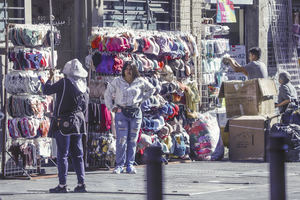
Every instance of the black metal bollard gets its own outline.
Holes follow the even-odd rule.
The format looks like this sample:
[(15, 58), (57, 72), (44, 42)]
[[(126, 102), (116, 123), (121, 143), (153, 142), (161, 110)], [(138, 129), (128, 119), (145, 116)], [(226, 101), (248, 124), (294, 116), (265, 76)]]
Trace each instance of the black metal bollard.
[(145, 152), (146, 157), (147, 171), (147, 200), (162, 200), (163, 198), (162, 185), (162, 167), (161, 158), (162, 154), (161, 149), (160, 147), (148, 147)]
[(269, 138), (269, 152), (270, 172), (270, 176), (271, 200), (285, 200), (286, 198), (285, 181), (285, 151), (287, 147), (285, 143), (285, 137), (281, 135), (271, 135)]

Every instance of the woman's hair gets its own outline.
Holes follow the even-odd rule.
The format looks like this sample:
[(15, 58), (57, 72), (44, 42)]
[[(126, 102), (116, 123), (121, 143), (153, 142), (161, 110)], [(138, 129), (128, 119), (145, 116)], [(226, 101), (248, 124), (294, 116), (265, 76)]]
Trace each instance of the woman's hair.
[(283, 84), (285, 84), (289, 82), (291, 78), (291, 76), (288, 72), (284, 71), (280, 73), (279, 74), (279, 79), (282, 80)]
[(261, 49), (258, 47), (253, 47), (249, 50), (249, 54), (250, 53), (256, 56), (258, 60), (259, 58), (260, 60), (261, 54)]
[(137, 79), (135, 78), (140, 77), (139, 70), (138, 72), (137, 65), (132, 61), (125, 61), (122, 69), (122, 76), (125, 77), (125, 72), (126, 68), (130, 66), (132, 70), (133, 79)]

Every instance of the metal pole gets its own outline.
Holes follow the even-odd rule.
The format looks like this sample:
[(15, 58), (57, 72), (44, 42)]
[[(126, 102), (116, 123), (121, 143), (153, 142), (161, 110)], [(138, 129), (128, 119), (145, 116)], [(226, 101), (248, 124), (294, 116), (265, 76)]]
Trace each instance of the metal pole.
[(162, 153), (160, 147), (148, 147), (145, 153), (146, 153), (147, 173), (147, 200), (162, 200), (163, 198), (162, 185), (162, 168), (161, 157)]
[(54, 42), (53, 27), (53, 22), (54, 18), (52, 10), (52, 0), (49, 0), (50, 14), (49, 13), (50, 17), (50, 32), (51, 30), (50, 35), (51, 51), (51, 68), (55, 68), (54, 63)]
[[(4, 114), (4, 117), (2, 121), (1, 120), (2, 138), (2, 159), (1, 166), (3, 179), (5, 177), (6, 167), (6, 131), (7, 109), (7, 104), (6, 102), (7, 94), (2, 81), (2, 93), (4, 90), (3, 99), (1, 99), (5, 102), (1, 102), (3, 106), (1, 109)], [(7, 9), (4, 10), (5, 22), (4, 20), (5, 28), (5, 46), (6, 50), (5, 55), (5, 66), (4, 77), (5, 77), (8, 71), (8, 29), (8, 20), (7, 22), (8, 16)], [(8, 7), (7, 0), (5, 0), (4, 3), (4, 7), (6, 8)]]
[[(6, 143), (7, 137), (6, 139), (7, 130), (6, 126), (7, 116), (7, 111), (8, 107), (7, 102), (7, 93), (5, 88), (3, 86), (4, 92), (4, 107), (2, 111), (4, 113), (4, 117), (1, 124), (2, 125), (1, 130), (2, 128), (2, 161), (1, 165), (2, 169), (2, 173), (3, 179), (6, 175)], [(9, 25), (6, 20), (5, 27), (5, 45), (6, 49), (5, 56), (5, 72), (4, 76), (6, 76), (8, 72), (8, 53), (9, 49), (8, 44), (8, 37)]]
[(175, 15), (174, 20), (174, 24), (175, 22), (174, 27), (174, 31), (177, 31), (177, 0), (174, 0), (174, 9), (175, 7), (174, 12)]
[(125, 26), (125, 5), (126, 7), (125, 1), (127, 0), (123, 0), (123, 26)]
[(268, 142), (268, 138), (270, 135), (270, 124), (271, 120), (268, 116), (265, 122), (265, 131), (264, 140), (265, 140), (264, 144), (265, 148), (264, 161), (268, 162), (269, 160), (269, 151), (266, 150), (266, 149)]
[(147, 3), (146, 7), (147, 11), (147, 30), (149, 30), (150, 16), (150, 9), (149, 0), (146, 0), (146, 5)]
[(270, 167), (270, 176), (271, 200), (284, 200), (286, 199), (285, 182), (285, 151), (287, 147), (285, 143), (285, 137), (284, 137), (280, 135), (273, 135), (269, 137), (269, 145)]

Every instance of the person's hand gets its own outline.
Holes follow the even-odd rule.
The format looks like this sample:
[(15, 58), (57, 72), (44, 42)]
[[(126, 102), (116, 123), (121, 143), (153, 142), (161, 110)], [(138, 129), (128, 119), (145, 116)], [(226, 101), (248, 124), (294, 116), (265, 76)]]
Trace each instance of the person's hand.
[(229, 65), (230, 59), (230, 57), (224, 57), (222, 61), (224, 63), (222, 64)]
[(114, 107), (112, 110), (112, 112), (116, 113), (118, 111), (118, 107)]

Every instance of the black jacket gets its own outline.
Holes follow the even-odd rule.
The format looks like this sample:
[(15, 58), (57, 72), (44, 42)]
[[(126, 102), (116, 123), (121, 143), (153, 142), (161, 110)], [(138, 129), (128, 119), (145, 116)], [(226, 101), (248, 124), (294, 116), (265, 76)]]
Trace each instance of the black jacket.
[[(76, 113), (80, 120), (80, 124), (76, 125), (80, 127), (80, 133), (86, 134), (86, 127), (85, 118), (88, 106), (89, 97), (87, 92), (83, 94), (78, 90), (68, 78), (64, 78), (53, 84), (51, 84), (51, 81), (47, 81), (43, 86), (43, 94), (47, 95), (56, 94), (56, 98), (54, 110), (48, 135), (48, 137), (54, 137), (54, 135), (58, 130), (57, 124), (55, 118), (61, 115), (67, 115), (72, 113)], [(59, 114), (57, 109), (60, 103), (62, 97), (64, 85), (64, 79), (65, 81), (65, 93), (60, 107)]]

